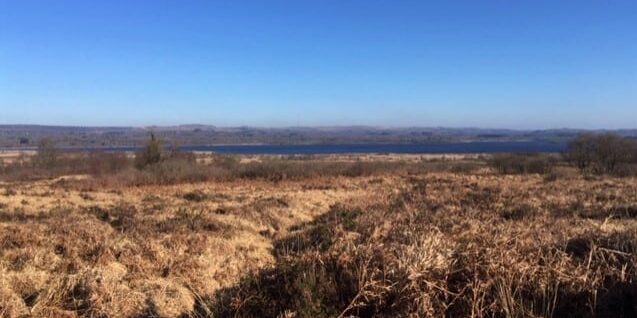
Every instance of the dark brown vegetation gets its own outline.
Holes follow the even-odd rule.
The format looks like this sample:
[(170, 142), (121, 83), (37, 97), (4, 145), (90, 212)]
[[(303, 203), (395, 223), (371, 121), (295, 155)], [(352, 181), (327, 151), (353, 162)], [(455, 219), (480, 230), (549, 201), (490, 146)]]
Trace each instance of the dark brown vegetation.
[(559, 163), (559, 157), (554, 155), (534, 154), (494, 154), (488, 161), (490, 165), (497, 171), (503, 174), (547, 174), (553, 171), (553, 168)]
[(34, 157), (22, 155), (10, 163), (5, 163), (0, 170), (0, 180), (13, 181), (32, 181), (36, 180), (54, 178), (62, 176), (88, 174), (86, 175), (101, 176), (110, 175), (131, 168), (131, 160), (123, 153), (94, 152), (88, 153), (62, 153), (56, 152), (54, 157), (50, 157), (43, 161), (39, 152)]
[(494, 154), (487, 161), (490, 166), (497, 171), (504, 174), (520, 174), (535, 173), (555, 176), (555, 167), (562, 165), (569, 165), (577, 168), (586, 175), (610, 175), (622, 177), (637, 175), (637, 139), (624, 138), (612, 133), (604, 134), (581, 134), (569, 142), (567, 151), (561, 157), (554, 154)]
[(150, 139), (146, 145), (140, 152), (136, 154), (135, 161), (135, 165), (138, 169), (142, 169), (145, 167), (153, 165), (158, 164), (162, 161), (161, 140), (157, 139), (154, 133), (150, 133)]
[(578, 136), (569, 143), (569, 148), (566, 157), (569, 161), (583, 172), (596, 174), (633, 175), (637, 172), (637, 140), (633, 139), (623, 138), (617, 135), (610, 133), (597, 135), (589, 134), (583, 134)]

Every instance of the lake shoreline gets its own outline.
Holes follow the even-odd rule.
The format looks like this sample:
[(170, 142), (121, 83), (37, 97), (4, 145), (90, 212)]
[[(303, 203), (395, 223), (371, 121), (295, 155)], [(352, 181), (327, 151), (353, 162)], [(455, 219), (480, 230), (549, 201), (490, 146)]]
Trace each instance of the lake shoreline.
[[(510, 152), (517, 153), (557, 153), (565, 151), (567, 145), (563, 142), (541, 141), (473, 141), (471, 142), (418, 144), (326, 144), (292, 145), (243, 144), (239, 145), (190, 145), (178, 147), (183, 151), (207, 153), (232, 154), (245, 154), (256, 155), (260, 154), (283, 155), (308, 155), (331, 154), (470, 154)], [(141, 146), (114, 146), (112, 147), (81, 147), (75, 148), (71, 147), (59, 148), (63, 152), (135, 152), (142, 148)], [(8, 148), (0, 149), (1, 153), (12, 152), (32, 152), (38, 149), (30, 147), (31, 148)]]

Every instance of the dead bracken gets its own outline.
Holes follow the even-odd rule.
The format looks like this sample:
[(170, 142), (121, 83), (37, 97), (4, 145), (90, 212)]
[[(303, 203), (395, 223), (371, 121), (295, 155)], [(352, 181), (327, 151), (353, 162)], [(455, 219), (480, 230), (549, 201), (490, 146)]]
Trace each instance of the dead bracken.
[[(366, 157), (355, 170), (348, 155), (297, 159), (262, 157), (269, 167), (225, 162), (238, 172), (196, 179), (171, 177), (171, 182), (156, 182), (142, 171), (139, 180), (110, 175), (73, 175), (60, 178), (19, 181), (9, 178), (1, 185), (12, 193), (0, 197), (0, 317), (442, 317), (634, 317), (637, 300), (637, 221), (634, 211), (637, 204), (637, 178), (631, 177), (599, 176), (591, 179), (560, 161), (558, 173), (547, 179), (556, 169), (502, 171), (484, 159), (457, 158), (433, 161), (420, 156)], [(303, 166), (330, 167), (326, 170), (298, 170)], [(195, 168), (182, 170), (189, 175)]]

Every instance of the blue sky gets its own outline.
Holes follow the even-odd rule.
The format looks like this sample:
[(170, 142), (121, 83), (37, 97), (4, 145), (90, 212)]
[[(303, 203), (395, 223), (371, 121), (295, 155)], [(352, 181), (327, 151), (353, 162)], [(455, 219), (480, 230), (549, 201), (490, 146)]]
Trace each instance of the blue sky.
[(637, 0), (624, 1), (352, 1), (240, 1), (60, 1), (0, 0), (0, 124), (26, 123), (80, 125), (161, 125), (195, 123), (219, 125), (287, 126), (344, 125), (483, 127), (514, 128), (637, 128)]

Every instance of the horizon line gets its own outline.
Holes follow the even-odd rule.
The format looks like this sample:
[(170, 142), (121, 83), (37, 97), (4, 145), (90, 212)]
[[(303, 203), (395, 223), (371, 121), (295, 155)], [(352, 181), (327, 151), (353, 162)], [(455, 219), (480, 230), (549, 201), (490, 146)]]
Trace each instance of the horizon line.
[(366, 125), (362, 124), (342, 125), (300, 125), (278, 126), (240, 125), (236, 125), (220, 126), (212, 124), (184, 124), (162, 125), (151, 124), (147, 125), (97, 125), (55, 124), (27, 124), (23, 123), (13, 124), (9, 124), (1, 123), (0, 127), (7, 127), (11, 126), (18, 127), (30, 127), (63, 128), (123, 128), (146, 129), (158, 128), (162, 129), (169, 128), (181, 128), (190, 126), (194, 127), (198, 126), (217, 129), (233, 129), (240, 128), (263, 129), (338, 129), (355, 128), (378, 129), (400, 130), (409, 129), (443, 129), (466, 130), (472, 129), (477, 130), (498, 130), (524, 132), (535, 131), (553, 131), (558, 130), (581, 131), (614, 131), (637, 130), (637, 127), (631, 128), (588, 128), (566, 127), (542, 128), (529, 128), (523, 129), (496, 127), (458, 126), (425, 126), (407, 125), (403, 126), (397, 125), (390, 125), (386, 126), (380, 125)]

